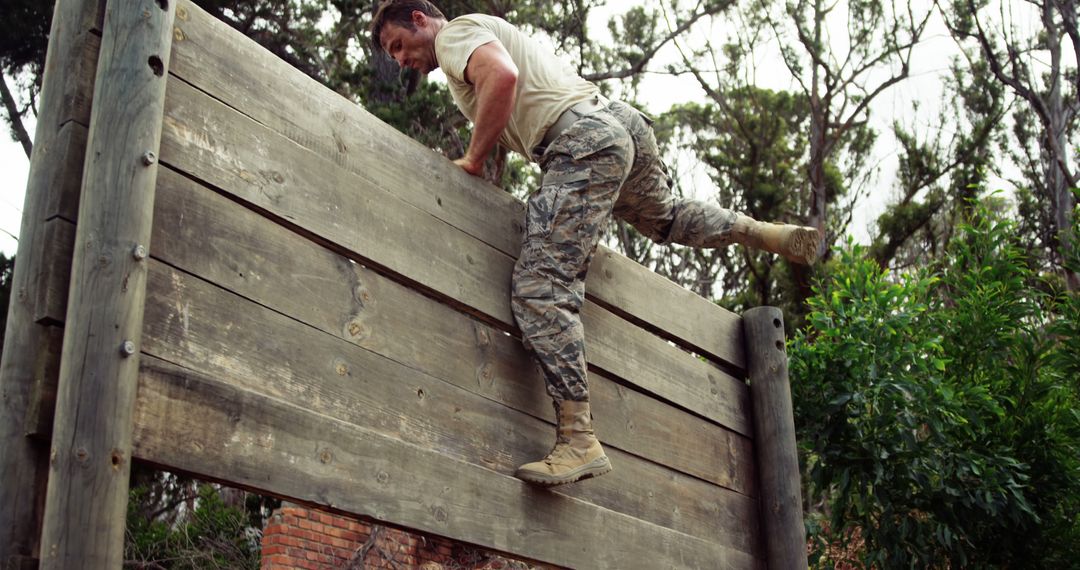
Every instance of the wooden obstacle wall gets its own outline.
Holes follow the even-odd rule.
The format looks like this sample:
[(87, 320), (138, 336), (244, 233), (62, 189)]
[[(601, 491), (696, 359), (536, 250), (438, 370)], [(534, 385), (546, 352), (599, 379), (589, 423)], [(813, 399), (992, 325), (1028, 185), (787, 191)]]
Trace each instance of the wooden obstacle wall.
[[(108, 8), (96, 1), (60, 0), (52, 40), (67, 58), (49, 67), (43, 101), (63, 74), (62, 125), (39, 127), (28, 205), (33, 200), (28, 271), (20, 248), (17, 276), (33, 294), (17, 296), (4, 354), (4, 389), (23, 398), (4, 408), (4, 449), (22, 452), (37, 468), (3, 476), (10, 493), (39, 497), (43, 458), (38, 441), (54, 438), (47, 502), (0, 508), (0, 522), (44, 519), (44, 531), (16, 531), (0, 558), (32, 564), (36, 553), (45, 568), (117, 568), (116, 547), (116, 534), (83, 536), (72, 530), (75, 518), (122, 526), (123, 516), (100, 514), (94, 497), (125, 494), (129, 458), (309, 504), (572, 568), (805, 568), (791, 411), (779, 310), (761, 309), (740, 318), (603, 247), (590, 270), (584, 315), (595, 426), (616, 469), (608, 476), (553, 491), (530, 487), (511, 476), (516, 465), (545, 454), (551, 445), (553, 412), (538, 371), (520, 346), (509, 309), (509, 279), (522, 236), (523, 204), (478, 180), (283, 62), (186, 0), (110, 0)], [(116, 120), (134, 112), (121, 80), (144, 81), (152, 122)], [(144, 30), (164, 54), (127, 56), (124, 29)], [(35, 347), (28, 356), (9, 357), (9, 346)]]

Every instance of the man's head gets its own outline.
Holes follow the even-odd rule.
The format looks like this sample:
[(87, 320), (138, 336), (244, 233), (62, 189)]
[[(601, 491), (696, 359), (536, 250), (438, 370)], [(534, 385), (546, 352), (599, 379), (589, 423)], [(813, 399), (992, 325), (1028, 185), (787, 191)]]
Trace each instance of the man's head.
[(446, 21), (445, 17), (439, 9), (427, 0), (385, 0), (379, 7), (370, 26), (371, 39), (376, 50), (383, 50), (402, 67), (409, 67), (425, 74), (438, 67), (434, 49), (435, 35)]

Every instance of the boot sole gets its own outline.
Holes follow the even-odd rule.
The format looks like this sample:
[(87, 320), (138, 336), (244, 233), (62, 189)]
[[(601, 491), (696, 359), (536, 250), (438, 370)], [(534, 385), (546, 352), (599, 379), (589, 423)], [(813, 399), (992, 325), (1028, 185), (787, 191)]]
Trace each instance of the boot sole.
[(560, 476), (551, 476), (519, 470), (515, 473), (516, 477), (526, 482), (546, 487), (552, 487), (576, 482), (600, 476), (613, 471), (609, 460), (605, 455), (589, 463), (572, 470)]
[(788, 237), (785, 244), (785, 252), (784, 256), (790, 261), (805, 265), (810, 265), (816, 260), (820, 241), (817, 230), (814, 228), (801, 227), (794, 230)]

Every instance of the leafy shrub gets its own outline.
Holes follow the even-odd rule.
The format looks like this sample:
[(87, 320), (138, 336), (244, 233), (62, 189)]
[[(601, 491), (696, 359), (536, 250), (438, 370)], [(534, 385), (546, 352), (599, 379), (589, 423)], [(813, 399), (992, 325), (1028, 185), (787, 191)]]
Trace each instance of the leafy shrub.
[(860, 562), (876, 568), (949, 567), (1075, 567), (1071, 553), (1080, 550), (1080, 537), (1074, 517), (1080, 504), (1080, 423), (1076, 356), (1080, 333), (1077, 294), (1057, 291), (1030, 267), (1014, 237), (1013, 224), (979, 207), (949, 246), (947, 257), (933, 267), (894, 276), (869, 259), (864, 248), (849, 244), (809, 302), (808, 327), (793, 338), (790, 352), (795, 414), (806, 478), (807, 522), (817, 566), (832, 567), (825, 548), (858, 531), (865, 540)]

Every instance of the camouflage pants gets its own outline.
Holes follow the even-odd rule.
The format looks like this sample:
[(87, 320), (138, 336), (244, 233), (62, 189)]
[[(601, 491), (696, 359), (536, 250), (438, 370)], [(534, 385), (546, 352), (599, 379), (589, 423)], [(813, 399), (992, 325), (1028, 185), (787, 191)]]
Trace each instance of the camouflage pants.
[(634, 108), (615, 101), (605, 108), (581, 117), (542, 151), (539, 161), (543, 174), (542, 185), (528, 200), (525, 238), (512, 280), (512, 308), (526, 347), (534, 354), (544, 374), (548, 393), (556, 400), (588, 401), (584, 336), (580, 313), (585, 297), (585, 276), (605, 225), (612, 214), (628, 222), (653, 241), (703, 247), (719, 247), (731, 244), (731, 231), (737, 214), (708, 202), (676, 198), (671, 192), (671, 179), (659, 155), (650, 123)]

